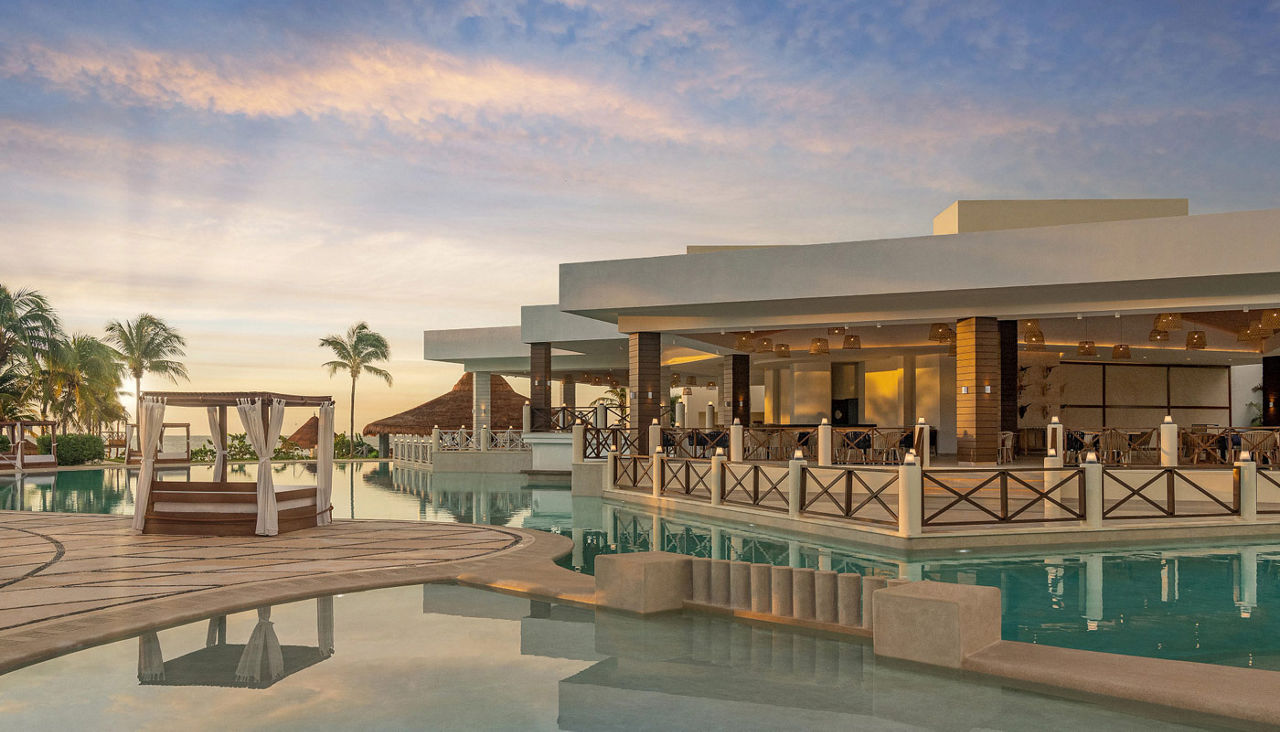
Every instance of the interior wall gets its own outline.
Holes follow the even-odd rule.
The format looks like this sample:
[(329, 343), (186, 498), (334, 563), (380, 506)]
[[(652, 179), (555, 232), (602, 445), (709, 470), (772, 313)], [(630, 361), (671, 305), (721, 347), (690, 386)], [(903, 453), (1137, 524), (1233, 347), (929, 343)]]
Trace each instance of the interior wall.
[(942, 354), (917, 355), (916, 364), (916, 412), (918, 417), (923, 417), (929, 425), (934, 426), (938, 452), (942, 454), (956, 454), (956, 409), (955, 358)]
[(864, 362), (862, 397), (863, 422), (883, 426), (898, 426), (901, 420), (899, 399), (900, 379), (900, 363), (898, 358), (885, 358)]
[(791, 415), (791, 424), (819, 424), (823, 418), (830, 418), (832, 394), (832, 382), (831, 365), (826, 362), (799, 362), (792, 365), (793, 385), (793, 397)]
[(1095, 429), (1103, 427), (1146, 429), (1156, 426), (1169, 414), (1179, 425), (1205, 424), (1228, 426), (1235, 424), (1236, 390), (1229, 367), (1180, 366), (1104, 363), (1066, 363), (1056, 369), (1062, 388), (1061, 421), (1074, 428)]
[(1249, 364), (1231, 367), (1230, 371), (1231, 387), (1231, 410), (1233, 426), (1249, 426), (1251, 421), (1258, 412), (1249, 412), (1248, 403), (1261, 403), (1261, 393), (1253, 391), (1254, 386), (1259, 386), (1262, 381), (1262, 364)]

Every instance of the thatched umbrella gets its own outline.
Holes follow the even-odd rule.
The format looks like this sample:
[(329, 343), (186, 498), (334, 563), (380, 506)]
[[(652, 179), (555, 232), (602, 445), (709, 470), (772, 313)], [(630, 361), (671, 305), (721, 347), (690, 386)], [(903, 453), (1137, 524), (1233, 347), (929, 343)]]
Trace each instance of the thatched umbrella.
[(287, 439), (297, 445), (301, 448), (309, 450), (317, 448), (318, 440), (319, 421), (317, 416), (313, 415)]
[[(399, 434), (429, 436), (436, 425), (443, 429), (457, 429), (463, 427), (474, 427), (473, 406), (474, 373), (466, 373), (448, 392), (425, 403), (395, 415), (371, 423), (365, 426), (362, 433), (367, 436)], [(526, 397), (514, 391), (502, 376), (490, 375), (490, 423), (495, 430), (521, 426), (523, 417), (523, 407), (527, 401)]]

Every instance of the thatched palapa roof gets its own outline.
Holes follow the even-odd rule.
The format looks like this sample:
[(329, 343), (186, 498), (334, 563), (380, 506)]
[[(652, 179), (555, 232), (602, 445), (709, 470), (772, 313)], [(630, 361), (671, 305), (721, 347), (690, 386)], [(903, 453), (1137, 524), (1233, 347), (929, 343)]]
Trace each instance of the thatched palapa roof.
[[(364, 427), (363, 434), (367, 436), (391, 434), (430, 435), (434, 426), (438, 426), (442, 429), (457, 429), (463, 427), (474, 427), (473, 410), (474, 373), (466, 373), (448, 392), (414, 408), (369, 424)], [(521, 425), (526, 397), (514, 391), (502, 376), (490, 375), (490, 405), (491, 423), (495, 429)]]
[(319, 424), (317, 416), (313, 415), (299, 428), (292, 435), (287, 438), (289, 442), (296, 444), (301, 448), (306, 449), (313, 449), (317, 447), (318, 441), (318, 430)]

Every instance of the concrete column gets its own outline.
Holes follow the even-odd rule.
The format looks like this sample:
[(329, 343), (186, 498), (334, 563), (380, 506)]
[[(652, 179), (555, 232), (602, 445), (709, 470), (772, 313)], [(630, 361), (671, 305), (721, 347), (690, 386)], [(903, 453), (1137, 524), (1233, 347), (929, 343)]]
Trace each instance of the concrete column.
[(584, 566), (584, 529), (580, 528), (572, 528), (571, 533), (573, 543), (573, 547), (571, 557), (572, 566), (580, 568)]
[(771, 602), (770, 614), (782, 617), (791, 617), (793, 609), (792, 598), (792, 569), (788, 567), (775, 567), (770, 569), (770, 580)]
[(704, 414), (704, 422), (703, 427), (707, 429), (713, 429), (716, 425), (716, 405), (712, 402), (708, 402)]
[(1089, 453), (1082, 465), (1085, 483), (1085, 504), (1086, 526), (1090, 528), (1101, 528), (1103, 521), (1103, 466), (1098, 462), (1095, 454)]
[(564, 406), (571, 410), (576, 409), (576, 381), (572, 375), (566, 375), (562, 380), (561, 384), (562, 388), (562, 401)]
[(439, 451), (440, 449), (442, 437), (441, 431), (438, 425), (433, 426), (433, 427), (430, 439), (430, 450), (432, 454)]
[(664, 457), (661, 446), (658, 444), (651, 458), (651, 465), (652, 495), (656, 498), (661, 496), (664, 465)]
[(750, 610), (752, 602), (750, 581), (751, 577), (751, 565), (745, 562), (734, 561), (729, 563), (730, 606), (737, 610)]
[[(1061, 455), (1052, 454), (1043, 459), (1043, 466), (1045, 470), (1043, 474), (1043, 490), (1047, 491), (1064, 478), (1062, 470), (1063, 462)], [(1066, 515), (1061, 508), (1046, 499), (1043, 503), (1043, 514), (1045, 519), (1055, 519), (1062, 518)], [(1063, 488), (1051, 494), (1056, 500), (1064, 503), (1067, 496)]]
[(837, 622), (842, 625), (856, 627), (861, 624), (862, 600), (861, 602), (862, 582), (861, 575), (854, 573), (838, 574), (836, 579), (837, 599)]
[(534, 432), (550, 431), (552, 427), (551, 422), (551, 344), (547, 342), (530, 343), (530, 373), (532, 418), (529, 429)]
[(1047, 450), (1055, 451), (1058, 457), (1065, 457), (1065, 427), (1062, 425), (1057, 416), (1053, 416), (1046, 428), (1046, 446)]
[(823, 466), (830, 466), (834, 464), (833, 459), (833, 428), (828, 419), (824, 417), (818, 429), (818, 465)]
[(694, 557), (691, 562), (692, 584), (692, 601), (700, 604), (709, 604), (711, 597), (711, 560), (704, 558)]
[(1240, 585), (1237, 604), (1241, 618), (1251, 618), (1252, 610), (1258, 606), (1257, 592), (1258, 570), (1258, 549), (1255, 545), (1240, 548), (1239, 557), (1239, 571)]
[(531, 432), (533, 425), (531, 404), (527, 401), (522, 408), (522, 433), (527, 434)]
[(661, 430), (661, 426), (655, 417), (647, 429), (647, 440), (650, 448), (651, 454), (655, 454), (662, 449)]
[(488, 371), (473, 372), (473, 390), (472, 423), (477, 429), (492, 426), (491, 375)]
[(1237, 483), (1237, 491), (1239, 498), (1240, 515), (1243, 520), (1252, 522), (1257, 520), (1257, 463), (1251, 459), (1237, 461), (1234, 465), (1235, 474), (1234, 478)]
[(863, 576), (862, 581), (861, 597), (862, 605), (861, 623), (862, 627), (870, 628), (874, 625), (873, 596), (874, 592), (887, 586), (888, 581), (882, 577), (873, 577)]
[(1176, 467), (1178, 463), (1178, 427), (1173, 421), (1171, 416), (1166, 416), (1164, 422), (1159, 426), (1160, 452), (1160, 463), (1162, 467)]
[(771, 613), (772, 601), (771, 576), (772, 567), (767, 564), (750, 564), (751, 608), (752, 612), (767, 614)]
[(686, 424), (686, 406), (682, 398), (682, 401), (676, 403), (675, 408), (675, 419), (676, 427), (683, 428)]
[(711, 560), (710, 567), (710, 577), (711, 603), (718, 606), (729, 607), (731, 602), (730, 585), (730, 562), (722, 559)]
[(723, 409), (724, 421), (731, 423), (736, 419), (745, 425), (750, 423), (751, 416), (750, 375), (750, 356), (745, 354), (734, 354), (723, 357), (723, 379), (721, 383), (721, 393), (724, 399), (719, 406)]
[(789, 565), (793, 568), (799, 568), (801, 565), (801, 555), (799, 542), (795, 540), (788, 540), (788, 559)]
[(713, 526), (710, 529), (711, 558), (716, 560), (725, 559), (724, 552), (723, 530), (721, 527)]
[(608, 420), (607, 405), (601, 404), (595, 405), (594, 420), (594, 426), (599, 429), (602, 429), (608, 427)]
[(814, 577), (815, 603), (815, 618), (818, 622), (829, 623), (834, 623), (838, 621), (837, 573), (827, 570), (819, 570)]
[(801, 514), (803, 498), (802, 492), (803, 471), (807, 466), (807, 462), (802, 458), (793, 458), (788, 465), (789, 470), (788, 479), (788, 509), (790, 518), (798, 518)]
[(922, 469), (910, 454), (899, 467), (898, 496), (898, 535), (904, 537), (917, 537), (922, 535), (923, 499)]
[(647, 427), (659, 418), (667, 387), (661, 383), (661, 334), (654, 332), (629, 333), (629, 426), (638, 433), (639, 451), (643, 454), (651, 452)]
[(1099, 621), (1103, 618), (1104, 607), (1103, 602), (1103, 557), (1099, 554), (1091, 554), (1086, 556), (1082, 568), (1085, 574), (1086, 600), (1085, 617), (1088, 631), (1097, 630)]
[(572, 427), (572, 463), (577, 464), (585, 462), (585, 425), (577, 421)]
[(916, 402), (916, 356), (913, 352), (902, 355), (902, 377), (899, 382), (899, 402), (901, 409), (901, 419), (900, 424), (908, 428), (916, 422), (917, 415)]
[(490, 430), (487, 425), (476, 429), (477, 450), (488, 452), (490, 445)]
[(743, 462), (744, 444), (744, 428), (742, 424), (735, 421), (730, 427), (730, 441), (729, 462), (738, 463)]
[(832, 554), (830, 549), (826, 548), (818, 548), (818, 569), (824, 571), (828, 571), (832, 569)]
[(602, 488), (607, 490), (615, 488), (614, 481), (617, 469), (617, 452), (611, 448), (607, 454), (603, 480)]
[(792, 601), (793, 605), (792, 612), (793, 616), (800, 619), (811, 620), (815, 618), (815, 573), (813, 569), (800, 568), (792, 570)]
[(993, 318), (966, 318), (958, 322), (956, 327), (957, 339), (956, 373), (957, 391), (957, 440), (958, 460), (963, 464), (996, 464), (998, 455), (1000, 423), (1001, 369), (997, 321)]
[(716, 506), (721, 505), (723, 490), (723, 466), (725, 462), (725, 457), (723, 453), (723, 448), (717, 448), (716, 452), (711, 459), (710, 471), (708, 483), (710, 487), (711, 494), (710, 501), (711, 505)]

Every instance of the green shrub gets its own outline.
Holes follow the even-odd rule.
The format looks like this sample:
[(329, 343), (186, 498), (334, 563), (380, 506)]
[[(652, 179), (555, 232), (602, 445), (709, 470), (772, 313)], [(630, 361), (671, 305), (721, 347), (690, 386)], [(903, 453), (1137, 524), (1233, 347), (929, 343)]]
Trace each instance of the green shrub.
[(12, 445), (9, 439), (6, 435), (0, 434), (0, 452), (7, 452), (12, 446)]
[(211, 441), (206, 440), (203, 445), (192, 449), (190, 454), (192, 462), (214, 462), (216, 458), (216, 451)]
[[(99, 436), (83, 434), (69, 434), (60, 436), (57, 441), (57, 465), (79, 465), (94, 461), (102, 461), (105, 456), (105, 448), (103, 440)], [(51, 450), (51, 441), (49, 435), (44, 435), (37, 438), (37, 444), (40, 454), (49, 454)]]

